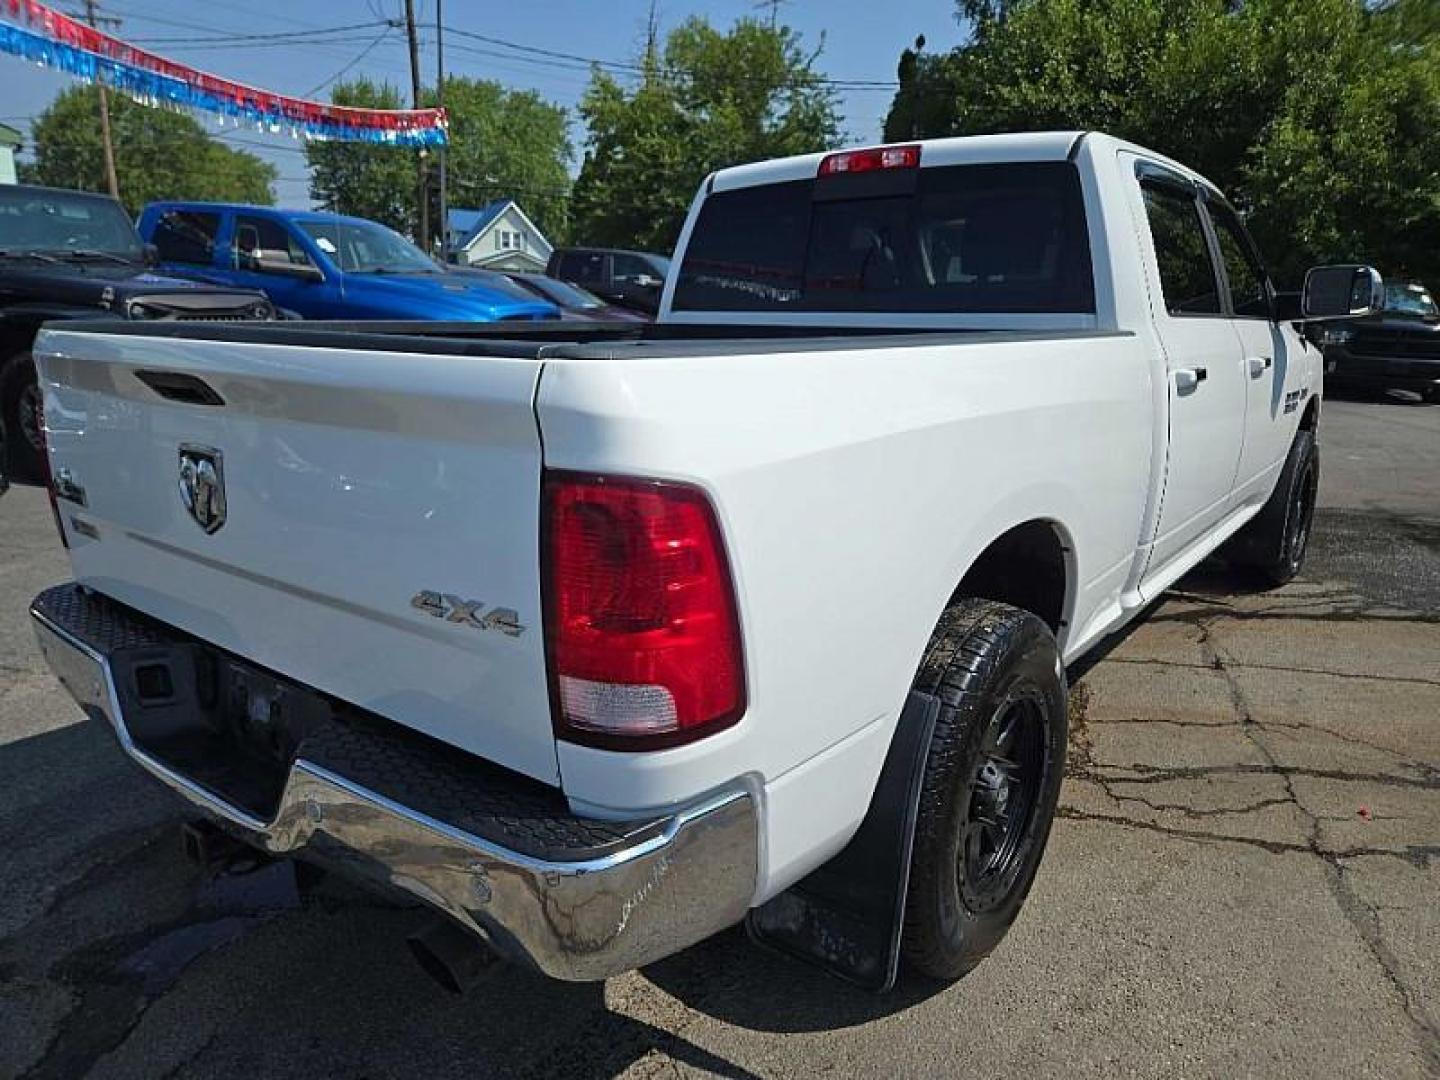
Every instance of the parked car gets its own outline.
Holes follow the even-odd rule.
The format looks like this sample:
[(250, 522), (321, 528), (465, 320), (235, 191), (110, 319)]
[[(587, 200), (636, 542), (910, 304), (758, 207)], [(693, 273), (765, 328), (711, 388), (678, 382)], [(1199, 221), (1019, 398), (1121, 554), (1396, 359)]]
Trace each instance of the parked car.
[(209, 287), (153, 271), (152, 258), (122, 206), (108, 196), (39, 186), (0, 184), (0, 423), (12, 478), (34, 482), (42, 478), (43, 456), (42, 414), (31, 349), (37, 329), (46, 321), (120, 318), (141, 320), (210, 319), (267, 320), (276, 314), (270, 302), (259, 290)]
[(582, 287), (540, 274), (506, 270), (505, 277), (531, 294), (554, 304), (561, 310), (563, 318), (640, 323), (651, 321), (649, 316), (635, 310), (608, 303)]
[(161, 265), (168, 271), (202, 280), (264, 289), (275, 303), (308, 319), (501, 321), (559, 318), (556, 307), (486, 277), (449, 271), (395, 231), (369, 220), (326, 213), (229, 204), (162, 202), (146, 206), (139, 223), (141, 235), (157, 247)]
[(611, 303), (653, 314), (658, 310), (662, 288), (670, 271), (670, 258), (658, 254), (617, 249), (573, 247), (554, 249), (547, 264), (546, 276), (580, 286)]
[[(312, 324), (61, 327), (44, 331), (36, 356), (58, 416), (49, 452), (70, 483), (60, 521), (76, 581), (42, 592), (32, 609), (43, 652), (91, 716), (112, 725), (129, 757), (250, 845), (409, 892), (442, 914), (413, 944), (461, 985), (481, 944), (559, 978), (590, 981), (653, 962), (747, 917), (756, 936), (876, 989), (890, 986), (902, 957), (920, 973), (953, 980), (989, 956), (1015, 918), (1035, 877), (1057, 802), (1066, 753), (1066, 665), (1086, 655), (1217, 548), (1257, 584), (1287, 583), (1304, 561), (1317, 488), (1321, 357), (1277, 311), (1265, 267), (1240, 218), (1212, 184), (1179, 163), (1101, 134), (1037, 133), (924, 142), (800, 157), (722, 170), (695, 200), (656, 324), (636, 327), (395, 328), (360, 334)], [(1309, 273), (1305, 317), (1329, 318), (1378, 306), (1378, 274), (1345, 265)], [(188, 384), (190, 401), (140, 392), (139, 371)]]
[(1327, 378), (1337, 384), (1382, 389), (1398, 388), (1417, 391), (1429, 402), (1440, 402), (1440, 309), (1427, 287), (1419, 282), (1386, 283), (1384, 308), (1370, 317), (1323, 326), (1317, 329), (1317, 338), (1324, 351)]

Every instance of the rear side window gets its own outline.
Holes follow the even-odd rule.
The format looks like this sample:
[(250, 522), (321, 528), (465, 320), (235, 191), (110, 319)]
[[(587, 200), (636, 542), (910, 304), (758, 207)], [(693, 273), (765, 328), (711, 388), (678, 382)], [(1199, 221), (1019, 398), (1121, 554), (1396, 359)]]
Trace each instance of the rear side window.
[(572, 252), (565, 255), (560, 262), (559, 273), (561, 279), (583, 283), (591, 282), (604, 283), (604, 255), (599, 253)]
[(1221, 310), (1216, 274), (1194, 192), (1165, 184), (1146, 182), (1141, 187), (1151, 232), (1167, 311), (1172, 315), (1219, 314)]
[(211, 266), (221, 217), (217, 213), (171, 210), (163, 213), (156, 224), (151, 241), (155, 244), (161, 261), (171, 263)]
[(1093, 274), (1078, 170), (1068, 162), (921, 168), (912, 193), (883, 188), (837, 197), (829, 181), (806, 180), (719, 193), (707, 199), (694, 228), (678, 276), (673, 306), (678, 310), (1094, 313)]

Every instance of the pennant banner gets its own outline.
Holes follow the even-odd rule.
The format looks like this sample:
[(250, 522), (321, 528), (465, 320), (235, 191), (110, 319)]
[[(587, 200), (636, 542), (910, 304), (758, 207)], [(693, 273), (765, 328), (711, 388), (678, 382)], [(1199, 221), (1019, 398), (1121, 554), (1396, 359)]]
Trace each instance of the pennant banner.
[(448, 142), (444, 109), (380, 110), (339, 106), (280, 95), (223, 79), (150, 53), (31, 0), (0, 0), (0, 10), (30, 28), (0, 22), (0, 51), (91, 82), (99, 81), (144, 104), (209, 112), (275, 132), (288, 131), (298, 137), (325, 140), (359, 141), (405, 146), (441, 145)]

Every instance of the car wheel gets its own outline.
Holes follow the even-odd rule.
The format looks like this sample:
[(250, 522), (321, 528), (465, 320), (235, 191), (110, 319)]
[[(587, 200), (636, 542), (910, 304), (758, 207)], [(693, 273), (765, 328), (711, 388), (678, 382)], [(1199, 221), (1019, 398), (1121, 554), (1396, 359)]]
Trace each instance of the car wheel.
[(6, 434), (10, 475), (14, 480), (40, 483), (44, 477), (43, 399), (37, 381), (32, 356), (28, 351), (11, 356), (0, 371), (0, 412), (3, 416), (3, 428)]
[(988, 600), (966, 599), (951, 606), (932, 640), (914, 688), (939, 698), (940, 708), (926, 761), (911, 862), (902, 948), (908, 964), (925, 975), (950, 981), (967, 974), (997, 946), (1016, 917), (1033, 882), (1050, 830), (1060, 789), (1066, 737), (1066, 685), (1057, 644), (1047, 624), (1029, 612)]
[(1260, 512), (1228, 544), (1224, 554), (1230, 563), (1263, 588), (1277, 588), (1293, 580), (1303, 566), (1312, 529), (1319, 477), (1319, 451), (1314, 432), (1300, 429), (1296, 435), (1273, 492)]

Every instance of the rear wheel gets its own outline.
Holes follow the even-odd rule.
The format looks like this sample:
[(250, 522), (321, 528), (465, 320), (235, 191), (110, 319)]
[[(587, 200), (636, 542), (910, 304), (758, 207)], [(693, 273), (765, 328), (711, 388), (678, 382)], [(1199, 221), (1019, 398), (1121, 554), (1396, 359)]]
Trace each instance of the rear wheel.
[(1034, 614), (989, 600), (963, 600), (950, 608), (933, 641), (914, 688), (938, 696), (941, 705), (926, 763), (910, 871), (903, 949), (907, 961), (922, 973), (942, 979), (960, 978), (986, 957), (1003, 938), (1025, 900), (1044, 851), (1059, 794), (1066, 735), (1066, 688), (1057, 645), (1048, 627)]
[(1232, 564), (1267, 588), (1279, 587), (1291, 581), (1303, 566), (1312, 529), (1319, 477), (1319, 450), (1314, 431), (1300, 430), (1296, 435), (1285, 464), (1269, 499), (1260, 512), (1230, 542), (1224, 554)]
[(8, 357), (0, 371), (0, 415), (7, 444), (9, 470), (12, 479), (37, 483), (44, 479), (43, 403), (31, 354), (27, 351)]

